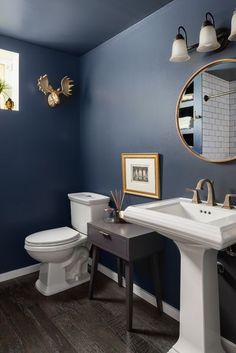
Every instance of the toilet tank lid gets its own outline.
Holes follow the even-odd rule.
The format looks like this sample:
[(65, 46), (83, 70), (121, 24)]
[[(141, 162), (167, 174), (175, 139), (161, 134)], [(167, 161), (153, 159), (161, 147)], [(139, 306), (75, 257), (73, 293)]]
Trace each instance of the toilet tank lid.
[(78, 193), (74, 193), (68, 194), (69, 199), (73, 201), (81, 204), (90, 205), (100, 204), (104, 204), (109, 202), (110, 198), (106, 196), (94, 193), (88, 192), (82, 192)]

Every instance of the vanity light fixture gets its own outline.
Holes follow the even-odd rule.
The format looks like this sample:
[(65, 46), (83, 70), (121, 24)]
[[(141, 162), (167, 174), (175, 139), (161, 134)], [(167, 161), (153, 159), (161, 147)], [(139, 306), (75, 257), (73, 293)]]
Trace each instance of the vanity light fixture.
[(232, 41), (236, 41), (236, 10), (234, 10), (233, 15), (231, 21), (231, 32), (229, 37), (228, 40)]
[[(220, 43), (218, 42), (215, 27), (215, 21), (213, 16), (210, 12), (206, 12), (206, 19), (203, 23), (200, 31), (199, 40), (199, 46), (197, 47), (197, 51), (200, 52), (208, 52), (216, 50), (220, 48)], [(211, 20), (209, 18), (210, 16)]]
[[(171, 62), (184, 62), (189, 60), (190, 58), (189, 54), (188, 56), (187, 39), (187, 34), (185, 29), (183, 26), (179, 26), (178, 28), (178, 32), (172, 46), (172, 53), (170, 59)], [(183, 31), (184, 35), (184, 36), (180, 33), (181, 29)]]
[[(172, 62), (184, 62), (190, 59), (189, 52), (196, 50), (199, 52), (209, 52), (214, 51), (218, 49), (222, 50), (227, 46), (228, 40), (232, 41), (236, 41), (236, 9), (233, 14), (231, 25), (231, 32), (230, 37), (228, 29), (224, 28), (220, 28), (216, 30), (215, 25), (215, 21), (213, 15), (207, 11), (205, 20), (202, 25), (200, 32), (199, 39), (199, 43), (196, 43), (188, 47), (187, 40), (187, 34), (185, 29), (183, 26), (179, 26), (177, 35), (173, 43), (172, 48), (172, 52), (171, 56), (169, 60)], [(180, 32), (181, 29), (184, 33), (184, 37)]]

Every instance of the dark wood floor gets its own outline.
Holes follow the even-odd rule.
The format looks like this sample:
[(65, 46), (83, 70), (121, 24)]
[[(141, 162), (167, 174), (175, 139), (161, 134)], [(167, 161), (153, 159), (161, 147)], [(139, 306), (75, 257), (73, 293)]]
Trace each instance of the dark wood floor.
[(0, 284), (0, 353), (126, 353), (166, 353), (178, 338), (178, 323), (164, 314), (160, 315), (155, 308), (136, 296), (134, 296), (134, 332), (128, 333), (125, 328), (125, 295), (124, 288), (119, 288), (117, 284), (98, 272), (96, 280), (95, 299), (91, 301), (88, 300), (88, 283), (81, 286), (50, 297), (45, 297), (35, 290), (34, 285), (37, 273), (6, 282)]

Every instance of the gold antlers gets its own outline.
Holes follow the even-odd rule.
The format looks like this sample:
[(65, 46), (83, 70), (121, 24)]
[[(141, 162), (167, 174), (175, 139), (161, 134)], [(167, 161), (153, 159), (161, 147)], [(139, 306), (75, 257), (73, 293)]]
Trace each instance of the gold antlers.
[(68, 76), (65, 76), (61, 81), (61, 87), (60, 91), (58, 88), (57, 90), (59, 93), (60, 95), (61, 93), (64, 94), (65, 96), (69, 96), (72, 95), (72, 87), (75, 86), (71, 83), (73, 83), (73, 79), (72, 81)]
[(41, 75), (39, 79), (38, 80), (37, 86), (38, 86), (40, 91), (41, 91), (46, 95), (48, 93), (52, 93), (54, 90), (50, 84), (49, 86), (49, 83), (47, 75), (46, 74), (42, 76)]
[(68, 97), (68, 96), (72, 95), (73, 80), (72, 80), (67, 76), (63, 77), (61, 81), (61, 88), (53, 89), (53, 88), (49, 83), (48, 77), (46, 73), (38, 79), (37, 86), (38, 86), (40, 91), (42, 91), (45, 95), (49, 94), (48, 99), (48, 103), (50, 107), (54, 107), (60, 103), (60, 100), (59, 95), (62, 94)]

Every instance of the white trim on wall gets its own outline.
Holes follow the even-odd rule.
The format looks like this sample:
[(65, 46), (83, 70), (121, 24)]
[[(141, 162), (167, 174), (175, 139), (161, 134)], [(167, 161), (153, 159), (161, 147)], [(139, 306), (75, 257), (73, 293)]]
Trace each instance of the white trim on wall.
[[(30, 266), (0, 274), (0, 282), (2, 282), (22, 276), (35, 272), (39, 271), (40, 264), (36, 264), (31, 266)], [(152, 305), (156, 307), (156, 301), (155, 296), (151, 294), (134, 283), (133, 290), (134, 294), (135, 294)], [(178, 310), (167, 303), (163, 302), (163, 311), (169, 316), (178, 321), (179, 321), (179, 310)], [(98, 270), (105, 275), (116, 282), (118, 282), (118, 278), (117, 273), (111, 270), (102, 264), (98, 264)], [(232, 342), (228, 340), (221, 336), (222, 345), (226, 352), (227, 353), (236, 353), (236, 345)], [(123, 285), (125, 288), (125, 281), (123, 277)], [(89, 264), (91, 264), (91, 259), (89, 259)]]
[(15, 270), (0, 274), (0, 282), (2, 282), (16, 278), (22, 276), (39, 271), (40, 264), (36, 264), (34, 265), (33, 265), (26, 267)]

